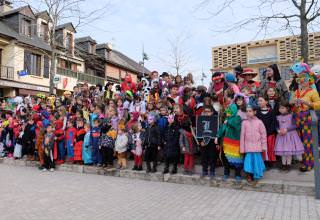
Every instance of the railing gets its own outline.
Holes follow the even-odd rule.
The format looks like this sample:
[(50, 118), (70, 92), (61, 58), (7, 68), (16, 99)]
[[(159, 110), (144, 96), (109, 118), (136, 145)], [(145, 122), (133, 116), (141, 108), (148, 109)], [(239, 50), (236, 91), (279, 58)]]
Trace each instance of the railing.
[(5, 66), (1, 66), (1, 70), (0, 71), (1, 71), (0, 76), (2, 79), (8, 79), (13, 80), (14, 78), (14, 68), (12, 67)]
[(76, 78), (78, 78), (78, 73), (71, 70), (66, 69), (57, 67), (57, 74), (58, 74), (71, 77)]
[(92, 75), (82, 73), (78, 72), (74, 72), (74, 71), (57, 67), (57, 74), (74, 78), (78, 79), (78, 81), (83, 82), (87, 82), (94, 85), (99, 84), (104, 85), (105, 79), (101, 77), (99, 77)]
[(105, 79), (101, 77), (93, 76), (95, 75), (90, 75), (82, 73), (78, 73), (78, 81), (83, 82), (87, 82), (94, 85), (98, 84), (103, 85), (104, 85)]
[(315, 111), (311, 111), (312, 121), (312, 132), (313, 146), (314, 164), (315, 185), (315, 195), (316, 199), (320, 199), (320, 170), (319, 151), (319, 141), (318, 137), (319, 133), (318, 124), (318, 119), (317, 115)]

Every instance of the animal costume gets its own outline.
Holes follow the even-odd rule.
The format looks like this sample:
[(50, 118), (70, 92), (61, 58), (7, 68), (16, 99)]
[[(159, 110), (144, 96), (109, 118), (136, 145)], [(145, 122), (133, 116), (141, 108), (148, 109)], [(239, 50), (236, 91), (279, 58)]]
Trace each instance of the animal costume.
[(132, 78), (130, 74), (128, 74), (125, 76), (125, 80), (121, 83), (121, 90), (122, 92), (131, 91), (134, 93), (136, 93), (137, 92), (136, 85), (133, 81), (132, 83)]

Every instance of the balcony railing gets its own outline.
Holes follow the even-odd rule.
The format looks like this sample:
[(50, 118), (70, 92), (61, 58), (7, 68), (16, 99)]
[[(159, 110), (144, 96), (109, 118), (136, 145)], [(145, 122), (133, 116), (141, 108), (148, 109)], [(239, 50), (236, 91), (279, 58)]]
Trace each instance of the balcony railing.
[(94, 85), (99, 84), (104, 85), (104, 81), (105, 79), (101, 77), (99, 77), (92, 75), (82, 73), (78, 72), (75, 72), (71, 70), (60, 68), (58, 66), (57, 70), (57, 74), (74, 78), (78, 79), (79, 82), (87, 82)]
[(90, 75), (82, 73), (78, 73), (78, 81), (83, 82), (87, 82), (94, 85), (98, 84), (103, 85), (104, 85), (104, 81), (105, 79), (101, 77), (93, 76), (95, 75)]
[(58, 74), (71, 77), (74, 78), (78, 78), (78, 73), (71, 70), (57, 67), (57, 74)]
[(12, 67), (5, 66), (1, 66), (0, 73), (0, 77), (3, 79), (8, 79), (13, 80), (14, 78), (14, 68)]

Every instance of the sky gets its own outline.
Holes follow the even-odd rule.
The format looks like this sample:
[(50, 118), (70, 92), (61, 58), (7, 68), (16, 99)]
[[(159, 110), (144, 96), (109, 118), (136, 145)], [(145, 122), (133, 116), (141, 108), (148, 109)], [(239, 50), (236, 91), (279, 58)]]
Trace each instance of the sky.
[[(273, 31), (267, 34), (257, 34), (257, 27), (253, 25), (236, 31), (226, 32), (216, 31), (229, 26), (236, 20), (252, 15), (257, 12), (255, 8), (248, 5), (257, 1), (255, 0), (238, 1), (239, 3), (234, 5), (232, 10), (228, 10), (218, 16), (210, 17), (210, 14), (220, 6), (213, 3), (196, 10), (197, 6), (203, 0), (103, 0), (87, 0), (81, 7), (87, 11), (94, 10), (110, 3), (110, 6), (105, 9), (101, 18), (78, 28), (76, 37), (90, 36), (99, 43), (104, 43), (108, 42), (112, 44), (113, 48), (122, 52), (137, 61), (141, 61), (142, 57), (142, 47), (151, 59), (144, 64), (149, 70), (153, 70), (175, 72), (168, 62), (170, 55), (170, 49), (169, 40), (175, 39), (179, 36), (185, 40), (181, 43), (180, 47), (187, 55), (187, 63), (182, 74), (185, 75), (189, 72), (192, 72), (196, 81), (199, 85), (202, 71), (209, 77), (212, 66), (211, 59), (211, 48), (215, 46), (243, 42), (271, 37), (289, 35), (284, 31)], [(32, 5), (36, 8), (42, 7), (39, 4), (40, 0), (32, 0)], [(280, 10), (290, 10), (287, 5), (281, 5)], [(209, 80), (207, 80), (203, 83), (207, 85)]]

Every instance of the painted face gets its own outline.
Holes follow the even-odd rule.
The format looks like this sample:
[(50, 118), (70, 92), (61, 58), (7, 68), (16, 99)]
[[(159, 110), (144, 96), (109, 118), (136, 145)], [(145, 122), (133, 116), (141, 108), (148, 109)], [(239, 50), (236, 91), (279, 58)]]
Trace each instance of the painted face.
[(155, 121), (155, 120), (154, 116), (150, 115), (148, 117), (148, 123), (151, 124)]
[(171, 125), (174, 121), (174, 115), (169, 115), (168, 117), (168, 121)]

